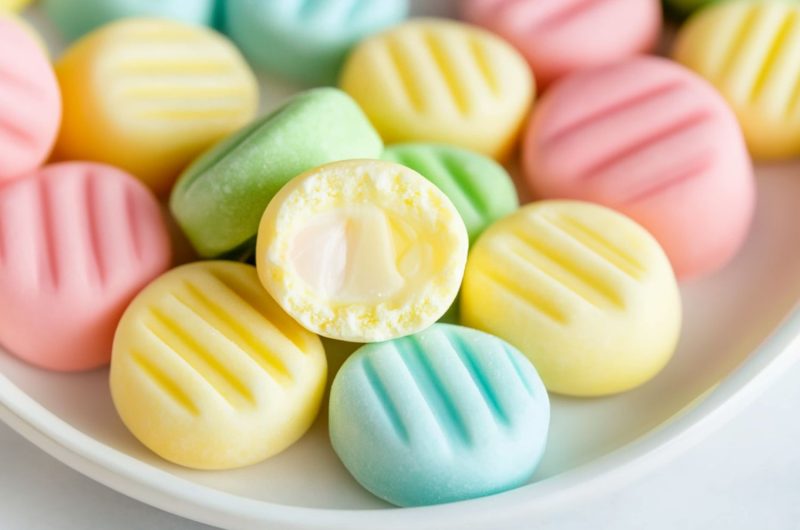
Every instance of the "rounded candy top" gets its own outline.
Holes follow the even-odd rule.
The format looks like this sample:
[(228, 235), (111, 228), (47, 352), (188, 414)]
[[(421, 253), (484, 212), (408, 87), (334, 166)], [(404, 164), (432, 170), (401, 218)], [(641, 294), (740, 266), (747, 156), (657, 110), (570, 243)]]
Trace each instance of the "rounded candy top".
[(495, 35), (475, 27), (455, 22), (435, 19), (419, 19), (395, 27), (363, 41), (350, 55), (343, 69), (340, 84), (362, 107), (386, 142), (423, 141), (448, 143), (471, 149), (494, 158), (504, 158), (514, 146), (523, 121), (533, 100), (534, 82), (528, 66), (516, 50)]
[(699, 73), (717, 87), (737, 114), (751, 153), (755, 159), (781, 159), (800, 155), (800, 22), (800, 3), (793, 1), (770, 1), (736, 0), (713, 5), (695, 14), (681, 29), (677, 37), (673, 54), (675, 59)]
[(351, 355), (337, 374), (331, 389), (329, 420), (331, 443), (347, 468), (361, 484), (377, 496), (397, 505), (410, 506), (451, 502), (499, 492), (524, 484), (538, 465), (546, 443), (550, 416), (548, 396), (534, 367), (517, 350), (498, 338), (472, 329), (444, 324), (436, 324), (420, 333), (386, 342), (364, 346)]
[(57, 61), (56, 68), (64, 99), (64, 118), (54, 155), (60, 159), (85, 159), (105, 162), (127, 170), (162, 195), (168, 192), (179, 172), (195, 157), (215, 142), (249, 122), (255, 115), (258, 103), (258, 88), (255, 77), (238, 51), (227, 39), (208, 29), (160, 19), (127, 19), (104, 26), (80, 39)]
[(673, 62), (653, 57), (636, 57), (613, 64), (582, 71), (565, 78), (544, 96), (535, 111), (524, 141), (523, 154), (526, 176), (537, 196), (545, 198), (567, 198), (597, 202), (621, 211), (647, 228), (664, 248), (678, 276), (683, 278), (710, 273), (725, 265), (740, 248), (748, 232), (755, 202), (754, 182), (750, 160), (735, 117), (725, 102), (709, 84), (689, 70)]
[(238, 263), (205, 261), (179, 267), (159, 277), (140, 293), (126, 311), (115, 334), (110, 379), (113, 401), (124, 423), (139, 440), (163, 458), (185, 466), (202, 469), (223, 469), (252, 464), (281, 451), (298, 439), (313, 422), (322, 399), (326, 377), (326, 359), (320, 339), (300, 327), (280, 309), (259, 284), (254, 267)]
[(574, 201), (544, 201), (530, 204), (496, 223), (483, 233), (471, 250), (461, 293), (461, 318), (463, 324), (498, 336), (516, 347), (533, 362), (549, 390), (567, 395), (594, 396), (610, 394), (630, 389), (647, 381), (665, 366), (675, 350), (681, 327), (681, 303), (676, 281), (664, 252), (646, 230), (626, 217), (602, 206)]
[(52, 165), (0, 187), (0, 300), (0, 341), (12, 352), (31, 363), (54, 370), (71, 371), (92, 369), (108, 363), (114, 330), (124, 309), (141, 288), (170, 266), (170, 241), (157, 201), (148, 190), (132, 177), (112, 167), (90, 163), (71, 162)]

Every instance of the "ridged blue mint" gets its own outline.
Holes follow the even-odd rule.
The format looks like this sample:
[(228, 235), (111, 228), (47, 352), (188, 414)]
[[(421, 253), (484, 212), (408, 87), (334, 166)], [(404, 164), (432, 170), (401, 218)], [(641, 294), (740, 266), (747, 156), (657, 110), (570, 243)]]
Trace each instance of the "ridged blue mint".
[(260, 219), (268, 203), (284, 184), (297, 175), (325, 163), (348, 159), (379, 157), (383, 147), (381, 139), (359, 107), (347, 94), (335, 88), (319, 88), (298, 94), (275, 112), (255, 122), (216, 145), (192, 163), (179, 178), (170, 196), (170, 208), (176, 220), (200, 256), (211, 257), (234, 254), (245, 258), (253, 249)]
[(464, 221), (472, 243), (481, 232), (494, 222), (518, 209), (519, 201), (513, 181), (504, 168), (493, 160), (478, 153), (451, 145), (420, 143), (391, 144), (384, 152), (382, 159), (404, 165), (416, 171), (432, 182), (444, 192), (453, 203)]
[(335, 84), (345, 57), (352, 47), (368, 35), (398, 23), (408, 16), (409, 0), (228, 0), (225, 14), (225, 31), (240, 47), (245, 55), (255, 67), (296, 81), (311, 84)]
[(66, 39), (71, 41), (94, 29), (112, 21), (128, 17), (154, 17), (171, 19), (185, 23), (203, 25), (211, 24), (214, 15), (215, 1), (211, 0), (42, 0), (45, 12)]
[(521, 353), (499, 338), (473, 329), (445, 324), (436, 324), (421, 333), (385, 342), (365, 345), (350, 356), (336, 375), (331, 388), (329, 411), (330, 438), (335, 451), (345, 466), (360, 484), (377, 496), (398, 506), (421, 506), (462, 500), (498, 493), (524, 484), (532, 477), (546, 446), (550, 412), (547, 393), (534, 367)]

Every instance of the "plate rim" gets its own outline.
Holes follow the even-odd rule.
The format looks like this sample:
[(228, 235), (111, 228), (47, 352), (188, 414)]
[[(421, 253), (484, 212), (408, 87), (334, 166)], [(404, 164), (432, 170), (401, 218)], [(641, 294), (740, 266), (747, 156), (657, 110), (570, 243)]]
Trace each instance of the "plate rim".
[(796, 305), (753, 351), (729, 374), (670, 418), (633, 441), (605, 455), (560, 474), (497, 495), (455, 503), (423, 507), (356, 510), (293, 506), (249, 498), (197, 484), (137, 459), (97, 440), (63, 420), (0, 374), (0, 420), (51, 456), (84, 475), (131, 498), (185, 518), (234, 530), (257, 527), (297, 529), (339, 529), (356, 530), (424, 528), (455, 529), (481, 528), (490, 523), (495, 526), (540, 516), (569, 503), (620, 487), (668, 462), (716, 430), (757, 397), (794, 362), (800, 360), (800, 306)]

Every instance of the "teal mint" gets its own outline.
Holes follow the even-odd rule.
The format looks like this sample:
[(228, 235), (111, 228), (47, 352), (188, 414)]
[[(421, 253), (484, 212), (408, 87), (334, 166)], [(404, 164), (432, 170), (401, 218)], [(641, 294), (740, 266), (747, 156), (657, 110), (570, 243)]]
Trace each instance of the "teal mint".
[(45, 12), (66, 39), (71, 41), (96, 28), (112, 21), (128, 17), (150, 17), (167, 18), (186, 23), (201, 25), (211, 24), (214, 14), (215, 0), (42, 0)]
[(294, 177), (317, 166), (334, 161), (359, 158), (378, 158), (383, 148), (381, 139), (359, 107), (348, 95), (338, 89), (320, 88), (298, 94), (273, 113), (255, 122), (217, 144), (193, 162), (178, 179), (170, 198), (170, 210), (200, 257), (214, 257), (230, 254), (246, 257), (254, 247), (260, 219), (268, 203), (281, 187)]
[(301, 83), (335, 85), (339, 71), (349, 50), (366, 36), (398, 23), (408, 16), (409, 0), (229, 0), (226, 5), (225, 20), (225, 32), (237, 43), (254, 67)]
[(540, 461), (546, 445), (550, 413), (548, 394), (533, 365), (517, 350), (497, 337), (469, 328), (444, 324), (435, 324), (423, 332), (391, 341), (362, 346), (346, 360), (333, 381), (329, 404), (329, 431), (333, 448), (347, 469), (362, 486), (380, 498), (399, 506), (421, 506), (469, 499), (497, 493), (520, 486), (529, 481)]
[(438, 144), (408, 143), (389, 146), (384, 152), (382, 159), (404, 165), (416, 171), (432, 182), (447, 195), (460, 214), (466, 226), (470, 241), (473, 242), (481, 232), (494, 222), (518, 209), (519, 201), (513, 181), (505, 169), (492, 159), (468, 150), (448, 145)]

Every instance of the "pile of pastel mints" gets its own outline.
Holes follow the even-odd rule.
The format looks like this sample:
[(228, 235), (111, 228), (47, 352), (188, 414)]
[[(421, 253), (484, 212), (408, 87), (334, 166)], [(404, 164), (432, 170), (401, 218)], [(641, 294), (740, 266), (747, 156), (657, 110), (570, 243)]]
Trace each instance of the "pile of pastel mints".
[[(0, 101), (0, 343), (7, 352), (44, 369), (74, 373), (110, 365), (110, 392), (119, 415), (134, 437), (165, 460), (197, 469), (228, 469), (263, 461), (299, 440), (325, 405), (332, 447), (358, 483), (393, 504), (408, 506), (456, 501), (506, 491), (529, 482), (546, 448), (550, 415), (548, 392), (589, 398), (622, 392), (646, 383), (669, 362), (681, 334), (679, 280), (713, 274), (731, 261), (746, 237), (756, 201), (751, 157), (772, 160), (800, 156), (800, 4), (787, 0), (669, 0), (667, 9), (683, 21), (669, 59), (650, 55), (662, 34), (662, 4), (656, 0), (461, 0), (462, 21), (431, 18), (410, 19), (406, 0), (162, 0), (42, 0), (38, 9), (70, 45), (52, 63), (43, 41), (23, 19), (11, 14), (24, 0), (0, 0)], [(253, 69), (305, 87), (271, 114), (258, 116), (260, 90)], [(338, 340), (355, 344), (339, 372), (329, 374), (326, 353)], [(521, 207), (517, 188), (538, 199)], [(513, 181), (505, 167), (521, 169)]]

